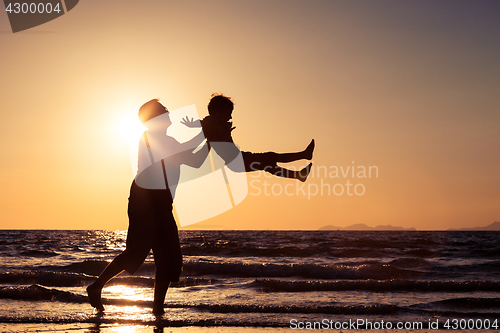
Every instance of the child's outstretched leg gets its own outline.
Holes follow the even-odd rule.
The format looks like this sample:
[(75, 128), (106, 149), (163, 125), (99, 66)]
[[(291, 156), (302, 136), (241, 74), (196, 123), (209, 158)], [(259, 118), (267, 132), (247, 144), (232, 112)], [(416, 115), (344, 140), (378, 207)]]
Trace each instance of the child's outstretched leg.
[(301, 182), (305, 182), (310, 172), (312, 166), (312, 162), (306, 166), (306, 167), (299, 171), (290, 170), (277, 166), (272, 167), (274, 168), (266, 168), (265, 171), (267, 171), (277, 176), (287, 178), (297, 179), (301, 181)]
[(276, 153), (276, 162), (287, 163), (287, 162), (291, 162), (303, 159), (310, 160), (312, 159), (315, 143), (314, 138), (310, 143), (306, 149), (300, 152), (292, 153)]

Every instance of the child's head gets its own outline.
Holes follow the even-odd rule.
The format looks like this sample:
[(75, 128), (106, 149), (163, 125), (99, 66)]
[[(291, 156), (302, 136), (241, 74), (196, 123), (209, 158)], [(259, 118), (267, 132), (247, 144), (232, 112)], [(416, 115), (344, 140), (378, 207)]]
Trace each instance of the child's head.
[(160, 115), (168, 112), (167, 108), (165, 107), (160, 103), (159, 104), (159, 99), (152, 99), (141, 106), (139, 110), (138, 116), (140, 120), (143, 124), (148, 121)]
[(211, 116), (222, 119), (228, 121), (231, 117), (234, 106), (234, 104), (230, 98), (226, 96), (221, 93), (217, 94), (212, 94), (211, 99), (208, 105), (208, 111)]

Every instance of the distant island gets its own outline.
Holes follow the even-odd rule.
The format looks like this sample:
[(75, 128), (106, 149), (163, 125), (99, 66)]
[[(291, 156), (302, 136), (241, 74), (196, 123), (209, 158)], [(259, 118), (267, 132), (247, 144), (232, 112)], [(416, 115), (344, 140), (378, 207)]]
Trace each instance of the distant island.
[(450, 231), (500, 231), (500, 222), (497, 221), (487, 226), (483, 227), (468, 228), (452, 229), (447, 229)]
[[(361, 231), (374, 230), (389, 231), (393, 230), (398, 231), (396, 230), (409, 231), (416, 231), (416, 228), (405, 228), (396, 226), (388, 225), (379, 225), (375, 227), (371, 227), (361, 223), (362, 224), (354, 224), (346, 227), (342, 227), (331, 225), (327, 225), (320, 228), (317, 230), (342, 230)], [(448, 229), (448, 231), (500, 231), (500, 222), (495, 222), (487, 226), (481, 227), (468, 228), (452, 229)]]
[(317, 230), (354, 230), (358, 231), (373, 230), (379, 230), (384, 231), (395, 230), (414, 231), (417, 229), (413, 228), (405, 228), (396, 226), (388, 225), (379, 225), (375, 227), (370, 227), (366, 225), (361, 223), (362, 224), (354, 224), (350, 226), (346, 227), (340, 227), (331, 225), (327, 225), (320, 228)]

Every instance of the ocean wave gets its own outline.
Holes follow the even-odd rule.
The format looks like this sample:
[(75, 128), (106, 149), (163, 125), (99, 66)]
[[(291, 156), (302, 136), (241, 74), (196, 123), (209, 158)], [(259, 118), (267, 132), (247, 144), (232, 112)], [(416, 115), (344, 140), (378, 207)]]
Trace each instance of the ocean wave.
[(345, 315), (360, 314), (368, 315), (395, 314), (395, 313), (408, 311), (407, 309), (393, 305), (382, 304), (366, 305), (347, 305), (343, 304), (325, 305), (260, 305), (238, 304), (237, 305), (227, 304), (218, 305), (214, 304), (200, 304), (196, 305), (193, 305), (194, 308), (217, 313), (282, 313), (287, 314), (291, 313), (298, 314), (341, 314)]
[[(183, 252), (188, 255), (248, 256), (259, 256), (268, 257), (272, 256), (305, 257), (317, 256), (322, 257), (339, 257), (376, 258), (386, 256), (395, 256), (408, 255), (423, 258), (446, 255), (448, 248), (442, 243), (447, 241), (431, 234), (422, 235), (412, 234), (414, 237), (402, 240), (397, 232), (379, 232), (375, 233), (365, 232), (345, 232), (341, 234), (324, 232), (319, 234), (314, 232), (299, 233), (295, 232), (262, 232), (250, 231), (237, 233), (226, 233), (214, 232), (201, 235), (186, 235), (181, 238)], [(469, 244), (471, 249), (480, 249), (478, 241)]]
[[(232, 242), (228, 241), (224, 242), (217, 241), (219, 242), (205, 242), (199, 245), (186, 245), (182, 247), (183, 254), (196, 256), (197, 255), (207, 255), (230, 256), (250, 256), (273, 257), (308, 257), (316, 254), (317, 251), (291, 246), (263, 247), (256, 247), (242, 246), (237, 242)], [(324, 252), (319, 252), (324, 255)]]
[(68, 265), (62, 266), (49, 266), (41, 267), (41, 269), (46, 270), (52, 270), (66, 272), (82, 273), (90, 275), (98, 276), (104, 269), (109, 263), (108, 261), (100, 260), (83, 260), (85, 261), (76, 262)]
[(47, 258), (51, 257), (58, 256), (61, 254), (53, 251), (37, 250), (27, 250), (19, 253), (18, 255), (30, 257)]
[[(493, 237), (487, 234), (467, 233), (425, 232), (405, 233), (404, 239), (400, 238), (401, 232), (356, 231), (332, 232), (300, 231), (188, 231), (180, 230), (180, 236), (182, 248), (185, 255), (204, 255), (230, 257), (276, 257), (299, 258), (315, 257), (326, 258), (385, 258), (411, 257), (424, 259), (438, 257), (482, 259), (483, 258), (496, 259), (499, 248)], [(5, 245), (0, 251), (0, 256), (23, 256), (39, 258), (47, 258), (70, 254), (78, 258), (114, 254), (120, 252), (115, 248), (109, 249), (108, 244), (123, 244), (125, 237), (124, 233), (93, 231), (33, 231), (0, 231), (0, 244)]]
[[(247, 263), (237, 262), (210, 261), (201, 259), (197, 261), (189, 260), (184, 262), (182, 276), (196, 276), (205, 275), (231, 277), (286, 277), (295, 276), (304, 278), (321, 279), (368, 279), (383, 280), (401, 278), (413, 278), (422, 276), (423, 272), (414, 270), (395, 267), (390, 264), (381, 263), (374, 261), (343, 263), (324, 265), (299, 263), (295, 264)], [(96, 276), (99, 275), (108, 263), (107, 261), (91, 260), (84, 261), (64, 266), (48, 266), (43, 268), (44, 270), (79, 273)], [(154, 275), (155, 267), (154, 263), (150, 262), (146, 262), (138, 269), (137, 274)]]
[[(272, 257), (290, 257), (294, 258), (315, 257), (358, 258), (377, 258), (389, 256), (400, 255), (401, 249), (388, 243), (372, 240), (361, 240), (347, 244), (333, 244), (329, 242), (313, 243), (299, 243), (299, 245), (284, 241), (275, 246), (263, 243), (249, 244), (243, 242), (224, 240), (226, 241), (219, 240), (215, 241), (206, 241), (199, 243), (192, 244), (192, 243), (182, 245), (182, 250), (183, 254), (196, 256), (200, 255), (225, 256), (249, 256)], [(414, 256), (429, 257), (433, 256), (434, 252), (427, 250), (424, 251), (412, 249), (407, 253), (416, 255)]]
[[(403, 307), (387, 304), (381, 304), (355, 305), (342, 303), (326, 304), (283, 305), (279, 304), (221, 304), (199, 303), (169, 303), (166, 308), (186, 308), (217, 313), (268, 313), (299, 314), (323, 314), (346, 315), (390, 315), (416, 312), (434, 314), (444, 314), (448, 315), (459, 314), (468, 316), (489, 315), (499, 315), (491, 309), (498, 309), (500, 305), (500, 298), (455, 298)], [(0, 287), (0, 298), (30, 301), (47, 301), (73, 303), (88, 303), (86, 296), (60, 290), (47, 288), (37, 285), (20, 287)], [(126, 306), (151, 307), (152, 301), (102, 298), (103, 305)]]
[[(36, 285), (54, 287), (75, 287), (88, 285), (96, 280), (95, 276), (90, 276), (85, 274), (61, 272), (28, 271), (24, 272), (14, 272), (0, 273), (0, 284), (21, 285)], [(154, 287), (154, 278), (138, 276), (121, 276), (113, 278), (106, 285), (120, 285), (144, 287)], [(199, 285), (206, 285), (216, 283), (217, 279), (205, 278), (182, 277), (179, 282), (171, 282), (171, 287), (183, 287)]]
[(477, 248), (473, 249), (470, 251), (468, 256), (474, 258), (498, 258), (498, 256), (499, 250), (497, 246), (496, 248)]
[(393, 266), (399, 268), (422, 268), (431, 266), (431, 263), (425, 259), (421, 258), (409, 257), (403, 257), (405, 258), (400, 258), (392, 260), (390, 263)]
[(427, 281), (405, 280), (393, 280), (385, 281), (381, 280), (361, 281), (296, 281), (269, 279), (258, 279), (253, 282), (254, 286), (265, 292), (301, 292), (324, 291), (353, 291), (358, 290), (374, 292), (475, 292), (477, 291), (500, 292), (500, 282), (492, 281), (466, 281), (462, 282), (450, 281)]
[(419, 304), (412, 307), (419, 308), (424, 307), (428, 308), (429, 307), (445, 309), (458, 310), (467, 310), (468, 313), (471, 310), (481, 310), (481, 309), (490, 311), (495, 308), (500, 314), (500, 298), (484, 298), (465, 297), (461, 298), (455, 298), (442, 300), (423, 304)]
[(404, 252), (407, 255), (425, 258), (434, 257), (436, 256), (438, 252), (431, 250), (429, 250), (424, 248), (420, 248), (418, 249), (414, 249), (408, 250)]
[[(395, 313), (405, 309), (392, 305), (377, 304), (375, 305), (347, 305), (343, 304), (323, 305), (268, 305), (246, 304), (205, 304), (169, 303), (168, 308), (190, 308), (217, 313), (314, 313), (337, 314), (386, 314)], [(30, 285), (32, 286), (14, 287), (0, 287), (0, 298), (7, 299), (38, 301), (52, 301), (72, 303), (84, 303), (88, 302), (87, 296), (59, 290), (46, 288), (38, 285)], [(105, 305), (152, 307), (152, 301), (120, 299), (113, 299), (103, 298), (101, 302)]]
[(327, 265), (305, 264), (270, 264), (264, 263), (260, 264), (213, 262), (198, 261), (200, 262), (187, 262), (184, 266), (183, 274), (192, 275), (216, 275), (246, 277), (288, 277), (295, 276), (304, 278), (327, 279), (371, 279), (382, 280), (400, 278), (407, 277), (405, 278), (420, 276), (421, 272), (404, 269), (400, 269), (387, 264), (378, 263), (364, 264), (333, 264)]
[(40, 301), (44, 300), (49, 301), (55, 301), (75, 303), (80, 303), (87, 302), (87, 297), (85, 296), (75, 294), (70, 292), (53, 289), (46, 288), (39, 285), (33, 284), (35, 285), (17, 287), (11, 286), (0, 287), (0, 298), (3, 299), (30, 300), (28, 301)]
[[(334, 302), (316, 304), (312, 303), (283, 304), (279, 303), (261, 304), (249, 302), (234, 304), (217, 304), (208, 299), (200, 302), (169, 302), (165, 307), (172, 309), (184, 309), (201, 313), (205, 312), (210, 313), (209, 318), (196, 321), (197, 325), (202, 326), (216, 321), (224, 325), (228, 325), (232, 322), (241, 324), (247, 318), (256, 318), (267, 314), (279, 318), (273, 314), (289, 315), (316, 315), (320, 314), (340, 316), (382, 316), (390, 320), (395, 318), (412, 316), (422, 318), (436, 316), (445, 317), (474, 318), (497, 317), (500, 303), (500, 298), (456, 298), (408, 306), (398, 306), (390, 304), (358, 304)], [(22, 287), (0, 287), (0, 297), (33, 302), (42, 301), (84, 304), (88, 302), (86, 296), (60, 290), (47, 288), (37, 285)], [(21, 322), (45, 322), (49, 323), (68, 322), (105, 322), (109, 320), (122, 322), (123, 319), (110, 318), (88, 315), (66, 317), (55, 312), (51, 315), (10, 315), (4, 311), (0, 318), (0, 322), (6, 323)], [(142, 300), (116, 299), (102, 298), (104, 306), (130, 306), (148, 308), (152, 307), (152, 301)], [(172, 327), (172, 323), (169, 317), (168, 324)], [(255, 323), (260, 326), (261, 321)], [(246, 317), (245, 314), (252, 314)]]
[(0, 283), (5, 284), (37, 284), (47, 286), (63, 286), (61, 287), (78, 286), (83, 285), (87, 283), (91, 280), (95, 280), (95, 278), (84, 274), (54, 272), (34, 271), (27, 271), (23, 272), (14, 272), (0, 273)]

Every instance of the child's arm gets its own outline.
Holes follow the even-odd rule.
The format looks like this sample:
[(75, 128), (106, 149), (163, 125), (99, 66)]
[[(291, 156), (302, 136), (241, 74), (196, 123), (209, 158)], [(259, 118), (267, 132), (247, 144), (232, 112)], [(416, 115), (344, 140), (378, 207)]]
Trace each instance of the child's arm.
[(182, 119), (180, 123), (190, 128), (200, 128), (201, 126), (201, 122), (199, 119), (195, 121), (193, 121), (193, 118), (189, 119), (186, 115), (186, 117)]

